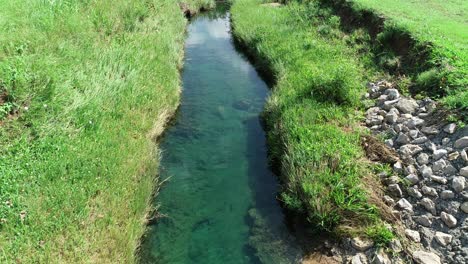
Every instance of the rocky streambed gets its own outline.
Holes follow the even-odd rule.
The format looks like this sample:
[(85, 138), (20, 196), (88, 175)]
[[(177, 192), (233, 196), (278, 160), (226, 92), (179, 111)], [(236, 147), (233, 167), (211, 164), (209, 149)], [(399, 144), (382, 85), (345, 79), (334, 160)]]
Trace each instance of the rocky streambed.
[(379, 175), (387, 189), (387, 193), (384, 197), (385, 203), (394, 209), (393, 214), (400, 218), (404, 226), (405, 235), (411, 243), (410, 256), (416, 263), (468, 263), (468, 191), (467, 187), (468, 171), (468, 127), (461, 127), (455, 123), (447, 121), (447, 114), (436, 102), (428, 98), (421, 100), (416, 100), (403, 96), (387, 82), (383, 81), (376, 83), (369, 83), (367, 97), (375, 100), (375, 105), (366, 111), (366, 126), (371, 130), (372, 134), (382, 139), (387, 147), (394, 151), (398, 159), (392, 165), (393, 173), (383, 173)]

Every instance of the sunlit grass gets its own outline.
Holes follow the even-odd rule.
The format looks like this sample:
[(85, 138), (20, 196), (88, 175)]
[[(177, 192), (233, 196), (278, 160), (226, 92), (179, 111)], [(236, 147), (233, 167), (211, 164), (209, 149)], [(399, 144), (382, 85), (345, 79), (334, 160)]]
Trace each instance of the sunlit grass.
[(232, 16), (235, 35), (256, 59), (258, 64), (269, 68), (274, 74), (276, 82), (265, 111), (271, 160), (279, 164), (283, 188), (280, 197), (287, 207), (304, 215), (315, 228), (340, 234), (344, 230), (364, 230), (370, 226), (379, 227), (381, 223), (377, 207), (368, 203), (368, 195), (362, 183), (365, 176), (371, 174), (363, 158), (363, 152), (360, 146), (360, 132), (358, 127), (360, 96), (364, 92), (366, 72), (357, 58), (357, 53), (346, 44), (339, 29), (339, 18), (314, 4), (306, 5), (292, 2), (285, 6), (275, 7), (261, 5), (262, 1), (256, 0), (237, 0), (232, 8)]
[[(134, 261), (134, 252), (144, 228), (144, 216), (147, 211), (156, 176), (157, 152), (154, 140), (178, 105), (180, 89), (179, 70), (181, 66), (186, 22), (176, 0), (124, 1), (120, 0), (82, 1), (75, 0), (59, 1), (0, 1), (0, 95), (16, 109), (6, 109), (10, 117), (1, 113), (0, 138), (0, 263), (130, 263)], [(195, 6), (209, 1), (196, 1)]]
[[(421, 46), (429, 45), (431, 54), (428, 58), (428, 65), (432, 65), (432, 68), (420, 73), (416, 78), (416, 85), (420, 85), (420, 90), (429, 92), (429, 94), (442, 94), (447, 97), (440, 100), (451, 108), (460, 108), (468, 111), (468, 25), (466, 21), (466, 14), (468, 10), (468, 2), (461, 0), (415, 0), (411, 1), (401, 0), (352, 0), (353, 6), (356, 10), (367, 9), (387, 18), (385, 31), (391, 32), (395, 28), (409, 33)], [(417, 82), (427, 80), (429, 77), (433, 79), (432, 83)], [(322, 0), (327, 3), (337, 0)]]

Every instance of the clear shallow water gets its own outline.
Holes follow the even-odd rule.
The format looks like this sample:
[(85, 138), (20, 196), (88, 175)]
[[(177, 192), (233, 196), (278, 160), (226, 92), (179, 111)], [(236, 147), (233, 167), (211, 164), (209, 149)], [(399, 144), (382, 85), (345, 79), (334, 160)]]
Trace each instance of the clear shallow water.
[(163, 151), (160, 175), (162, 179), (170, 177), (155, 201), (161, 205), (159, 212), (167, 216), (151, 227), (142, 242), (141, 263), (201, 263), (206, 264), (237, 263), (295, 263), (300, 256), (300, 251), (284, 225), (282, 212), (275, 199), (277, 185), (275, 177), (268, 168), (265, 135), (260, 125), (259, 117), (268, 93), (268, 88), (247, 60), (236, 51), (232, 42), (228, 15), (218, 11), (199, 16), (189, 25), (183, 74), (183, 93), (181, 106), (174, 126), (168, 129), (161, 144)]

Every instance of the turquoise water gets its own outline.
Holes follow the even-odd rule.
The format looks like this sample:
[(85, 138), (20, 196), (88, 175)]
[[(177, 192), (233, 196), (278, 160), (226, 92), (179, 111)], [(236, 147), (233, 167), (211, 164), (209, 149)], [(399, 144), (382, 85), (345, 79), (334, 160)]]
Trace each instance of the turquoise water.
[(300, 252), (285, 226), (282, 212), (276, 200), (277, 182), (268, 167), (265, 136), (259, 118), (269, 89), (249, 63), (234, 47), (230, 31), (229, 16), (218, 11), (195, 17), (188, 28), (184, 69), (182, 74), (183, 82), (182, 102), (174, 125), (168, 129), (161, 143), (163, 154), (160, 172), (162, 179), (170, 178), (156, 199), (160, 212), (166, 216), (151, 227), (142, 242), (141, 263), (217, 263), (296, 263), (300, 256)]

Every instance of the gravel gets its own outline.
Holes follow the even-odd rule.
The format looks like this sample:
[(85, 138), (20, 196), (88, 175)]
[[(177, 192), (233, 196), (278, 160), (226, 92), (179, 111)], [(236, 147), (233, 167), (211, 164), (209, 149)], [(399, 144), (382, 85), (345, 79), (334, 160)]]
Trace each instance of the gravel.
[[(421, 249), (412, 252), (413, 262), (426, 264), (437, 263), (468, 263), (468, 150), (468, 127), (460, 127), (454, 123), (450, 123), (436, 116), (438, 106), (436, 102), (428, 98), (421, 100), (416, 100), (402, 96), (399, 92), (386, 82), (382, 86), (379, 81), (369, 93), (370, 98), (378, 98), (375, 105), (366, 112), (366, 123), (374, 135), (386, 135), (385, 145), (395, 150), (401, 160), (392, 164), (393, 174), (381, 177), (387, 188), (387, 194), (384, 199), (385, 203), (400, 212), (401, 221), (405, 226), (405, 235)], [(380, 264), (379, 259), (374, 257), (375, 262)]]

